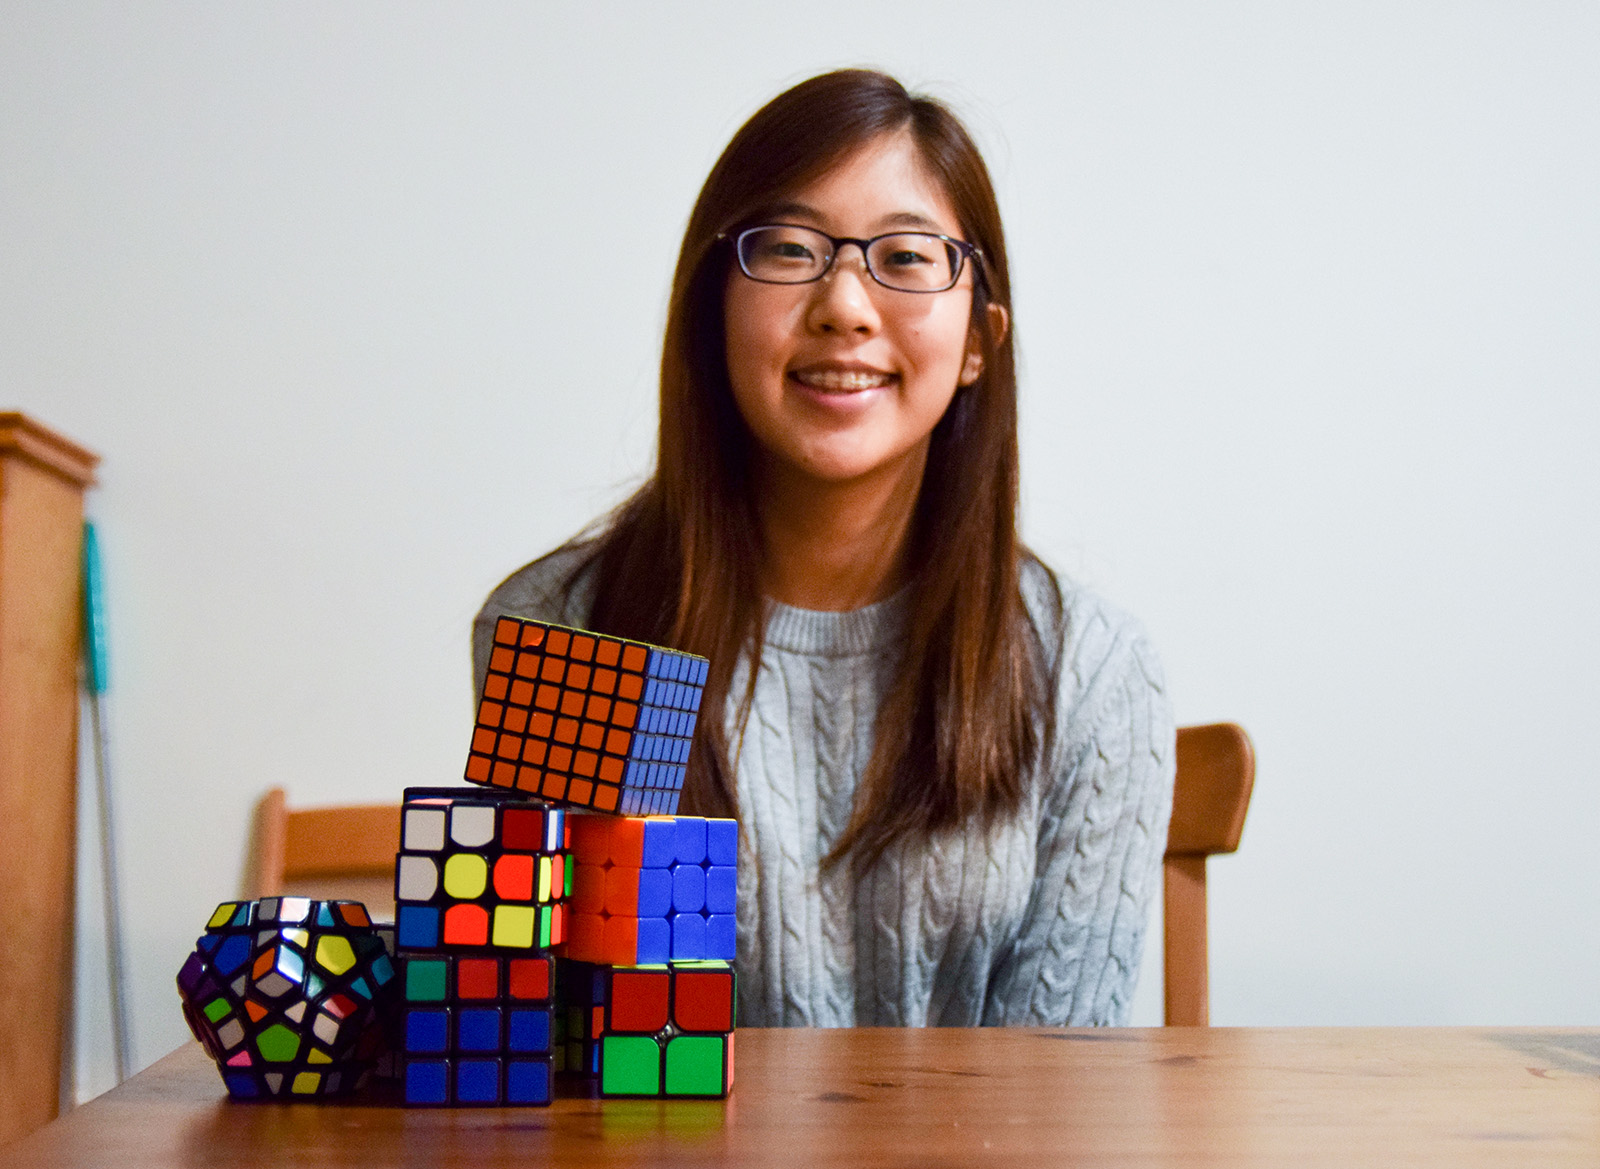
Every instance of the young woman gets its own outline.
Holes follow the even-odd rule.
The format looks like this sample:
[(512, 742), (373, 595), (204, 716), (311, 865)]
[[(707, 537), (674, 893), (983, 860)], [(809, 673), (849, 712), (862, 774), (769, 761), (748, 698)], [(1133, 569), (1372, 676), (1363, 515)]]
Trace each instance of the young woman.
[(709, 175), (688, 223), (674, 279), (662, 360), (658, 464), (650, 480), (596, 530), (516, 572), (490, 596), (475, 626), (475, 665), (482, 681), (493, 620), (507, 612), (671, 645), (708, 656), (711, 666), (681, 811), (740, 818), (739, 1017), (742, 1025), (1100, 1024), (1125, 1022), (1167, 831), (1175, 733), (1158, 663), (1136, 624), (1082, 589), (1058, 579), (1019, 544), (1016, 385), (1007, 259), (992, 183), (971, 139), (948, 109), (881, 74), (853, 69), (812, 78), (772, 100), (738, 132)]

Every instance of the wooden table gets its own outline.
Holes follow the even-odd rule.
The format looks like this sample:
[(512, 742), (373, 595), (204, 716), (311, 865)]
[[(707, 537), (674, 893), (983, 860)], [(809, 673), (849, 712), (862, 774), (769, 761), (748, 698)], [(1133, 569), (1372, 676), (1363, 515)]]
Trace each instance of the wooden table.
[(184, 1047), (119, 1088), (0, 1153), (2, 1166), (331, 1166), (657, 1165), (936, 1166), (1005, 1165), (1341, 1166), (1436, 1165), (1443, 1167), (1600, 1165), (1600, 1030), (1464, 1029), (1216, 1029), (1144, 1030), (740, 1030), (736, 1087), (729, 1101), (560, 1100), (549, 1110), (411, 1110), (367, 1104), (232, 1104), (198, 1046)]

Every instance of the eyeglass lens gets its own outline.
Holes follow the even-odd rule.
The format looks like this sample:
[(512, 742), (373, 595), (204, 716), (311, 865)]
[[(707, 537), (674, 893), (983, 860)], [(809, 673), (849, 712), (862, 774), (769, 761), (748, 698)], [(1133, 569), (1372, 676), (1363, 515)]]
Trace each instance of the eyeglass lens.
[[(832, 241), (825, 233), (799, 226), (777, 225), (747, 231), (738, 238), (740, 267), (754, 280), (784, 284), (806, 283), (818, 279), (828, 270), (835, 256)], [(963, 252), (934, 234), (910, 232), (881, 236), (871, 241), (865, 258), (868, 271), (881, 284), (898, 290), (921, 292), (941, 291), (952, 286), (960, 273)]]

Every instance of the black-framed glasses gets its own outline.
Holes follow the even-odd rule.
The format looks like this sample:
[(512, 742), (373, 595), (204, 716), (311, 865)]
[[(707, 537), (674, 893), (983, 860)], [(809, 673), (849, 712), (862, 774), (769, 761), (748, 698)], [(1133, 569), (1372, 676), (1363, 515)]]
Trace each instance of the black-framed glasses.
[(830, 271), (843, 245), (854, 244), (862, 251), (867, 272), (878, 283), (893, 290), (917, 293), (939, 293), (955, 286), (969, 257), (977, 257), (973, 268), (981, 273), (981, 251), (975, 245), (940, 234), (925, 232), (891, 232), (868, 239), (832, 236), (813, 228), (784, 223), (750, 227), (730, 235), (724, 233), (717, 238), (732, 240), (741, 272), (754, 281), (775, 284), (803, 284), (819, 280)]

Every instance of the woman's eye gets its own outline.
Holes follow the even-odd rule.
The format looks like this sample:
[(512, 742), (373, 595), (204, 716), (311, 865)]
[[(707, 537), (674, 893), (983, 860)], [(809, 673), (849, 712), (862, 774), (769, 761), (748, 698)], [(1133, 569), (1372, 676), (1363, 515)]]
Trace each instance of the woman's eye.
[(886, 262), (892, 267), (911, 267), (931, 263), (931, 257), (918, 251), (907, 249), (897, 249), (889, 254)]
[(774, 258), (805, 261), (809, 261), (814, 258), (811, 249), (803, 244), (792, 241), (780, 241), (769, 246), (766, 250), (767, 255)]

